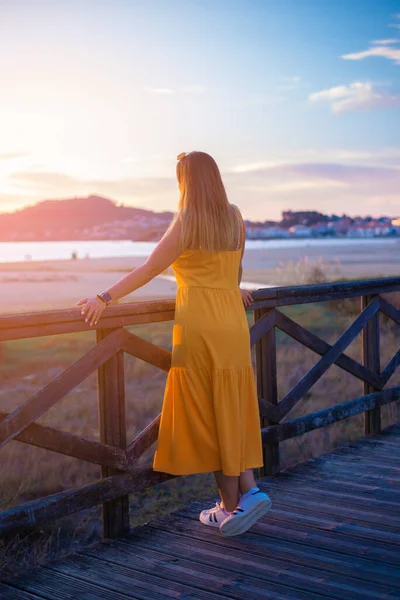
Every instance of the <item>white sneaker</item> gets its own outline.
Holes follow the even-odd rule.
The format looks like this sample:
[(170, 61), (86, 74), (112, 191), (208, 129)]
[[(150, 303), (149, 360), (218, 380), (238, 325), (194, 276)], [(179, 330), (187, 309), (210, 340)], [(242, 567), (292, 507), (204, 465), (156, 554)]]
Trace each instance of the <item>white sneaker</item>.
[(247, 493), (241, 496), (238, 505), (234, 511), (221, 523), (220, 530), (223, 536), (232, 536), (241, 534), (248, 530), (256, 521), (270, 510), (272, 503), (270, 496), (258, 489), (256, 490), (251, 490)]
[(219, 527), (226, 518), (231, 514), (222, 507), (222, 502), (216, 502), (216, 506), (210, 509), (206, 509), (202, 511), (199, 516), (201, 522), (206, 525), (215, 527)]

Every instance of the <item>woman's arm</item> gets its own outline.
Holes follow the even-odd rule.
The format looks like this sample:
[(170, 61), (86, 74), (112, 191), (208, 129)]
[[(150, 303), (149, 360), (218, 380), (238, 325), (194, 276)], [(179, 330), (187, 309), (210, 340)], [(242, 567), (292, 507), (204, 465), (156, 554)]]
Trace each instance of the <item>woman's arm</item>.
[[(166, 269), (178, 258), (182, 251), (180, 247), (181, 227), (180, 221), (176, 221), (170, 230), (167, 231), (143, 265), (133, 271), (106, 290), (111, 296), (112, 301), (118, 300), (147, 283)], [(96, 296), (92, 298), (85, 298), (77, 302), (77, 306), (82, 306), (81, 313), (90, 325), (96, 324), (106, 306), (105, 302)]]
[(137, 268), (126, 276), (107, 289), (111, 296), (113, 301), (123, 297), (147, 283), (166, 269), (177, 259), (181, 252), (179, 247), (179, 243), (181, 232), (180, 222), (177, 220), (171, 230), (165, 234), (143, 265)]

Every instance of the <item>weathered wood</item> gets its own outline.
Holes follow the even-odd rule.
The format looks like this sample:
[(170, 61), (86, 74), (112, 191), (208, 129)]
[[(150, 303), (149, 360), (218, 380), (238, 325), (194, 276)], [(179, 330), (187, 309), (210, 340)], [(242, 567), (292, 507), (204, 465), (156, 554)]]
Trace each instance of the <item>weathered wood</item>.
[[(74, 321), (84, 321), (81, 314), (81, 308), (64, 309), (21, 313), (2, 314), (0, 317), (0, 330), (6, 330), (12, 328), (19, 328), (67, 323)], [(151, 316), (157, 313), (162, 313), (174, 311), (176, 301), (172, 300), (158, 300), (131, 302), (119, 304), (112, 304), (105, 309), (99, 322), (103, 323), (105, 318), (126, 317), (144, 314)]]
[(128, 446), (126, 450), (126, 456), (129, 467), (135, 463), (139, 457), (157, 441), (161, 416), (160, 414), (141, 432), (140, 432)]
[[(380, 350), (379, 327), (379, 310), (373, 316), (366, 324), (362, 331), (362, 352), (363, 364), (371, 371), (380, 375)], [(380, 406), (375, 406), (374, 408), (365, 412), (363, 416), (364, 426), (364, 431), (365, 435), (377, 433), (381, 430), (381, 415)], [(369, 295), (361, 296), (361, 311), (365, 311), (370, 304), (378, 302), (378, 306), (381, 307), (379, 296)], [(379, 387), (373, 385), (364, 381), (363, 386), (364, 394), (367, 395), (376, 391)]]
[(280, 414), (282, 419), (291, 410), (300, 399), (322, 376), (328, 369), (338, 358), (349, 344), (354, 340), (366, 324), (379, 310), (379, 299), (375, 298), (365, 309), (342, 335), (338, 340), (324, 355), (317, 363), (305, 376), (285, 397), (279, 404)]
[(319, 410), (307, 415), (275, 425), (262, 428), (262, 437), (264, 443), (276, 443), (293, 438), (313, 430), (328, 426), (333, 423), (340, 421), (372, 409), (400, 400), (400, 386), (385, 390), (372, 393), (337, 405), (333, 407)]
[(171, 352), (168, 351), (139, 337), (132, 333), (124, 330), (122, 340), (122, 349), (126, 352), (151, 364), (165, 371), (169, 371), (171, 364)]
[[(303, 345), (320, 355), (324, 356), (328, 350), (330, 350), (332, 346), (320, 338), (291, 319), (280, 311), (276, 310), (276, 326), (282, 331)], [(347, 355), (343, 353), (333, 363), (356, 377), (371, 384), (377, 389), (382, 389), (384, 384), (383, 380), (376, 374)]]
[(176, 477), (169, 474), (153, 471), (148, 465), (117, 475), (113, 475), (83, 486), (78, 489), (72, 489), (29, 502), (0, 513), (0, 537), (16, 531), (40, 525), (63, 517), (124, 496), (132, 492), (136, 492)]
[[(262, 600), (267, 594), (277, 600), (316, 600), (327, 597), (337, 600), (364, 600), (368, 598), (396, 598), (400, 591), (398, 572), (400, 539), (397, 514), (394, 507), (398, 505), (398, 484), (393, 481), (391, 470), (384, 471), (384, 459), (382, 474), (375, 471), (367, 477), (375, 451), (364, 457), (355, 448), (352, 465), (333, 464), (328, 453), (258, 482), (259, 487), (270, 494), (273, 504), (272, 510), (256, 522), (251, 529), (238, 537), (224, 538), (216, 529), (205, 527), (199, 520), (199, 511), (213, 505), (217, 497), (195, 502), (136, 529), (126, 538), (98, 544), (71, 556), (0, 583), (0, 597), (5, 600), (25, 600), (18, 592), (26, 592), (27, 597), (66, 600), (74, 598), (117, 600), (139, 598), (143, 600), (187, 596), (199, 598), (255, 598)], [(389, 428), (394, 433), (390, 439), (385, 433), (365, 439), (365, 443), (383, 445), (387, 442), (398, 447), (400, 440), (399, 426)], [(387, 490), (391, 490), (391, 505), (387, 505)], [(349, 474), (339, 480), (341, 471)], [(382, 462), (380, 455), (374, 462)]]
[(272, 404), (268, 401), (260, 397), (258, 397), (259, 412), (261, 417), (263, 417), (275, 423), (279, 422), (280, 418), (278, 406)]
[(325, 301), (327, 300), (338, 299), (390, 292), (400, 290), (400, 277), (394, 277), (390, 278), (380, 278), (369, 280), (359, 280), (348, 282), (332, 282), (320, 284), (293, 286), (283, 286), (272, 288), (268, 288), (252, 291), (252, 296), (255, 301), (251, 306), (254, 308), (269, 308), (286, 305)]
[(85, 379), (120, 349), (121, 345), (121, 331), (115, 331), (112, 335), (92, 348), (84, 355), (30, 398), (22, 405), (9, 414), (0, 424), (0, 448), (13, 439), (29, 425), (42, 415), (70, 391)]
[[(272, 406), (277, 407), (278, 400), (277, 385), (276, 350), (275, 328), (272, 327), (256, 342), (256, 368), (258, 397), (264, 399)], [(259, 476), (273, 475), (279, 472), (279, 443), (276, 441), (263, 445), (263, 467), (259, 469)], [(261, 428), (271, 425), (274, 421), (265, 417), (260, 414)], [(266, 310), (257, 310), (255, 313), (255, 326), (257, 326), (257, 321), (265, 316)], [(268, 315), (268, 320), (275, 322), (274, 317)]]
[(252, 346), (260, 340), (262, 336), (268, 333), (275, 325), (275, 310), (268, 310), (259, 318), (255, 322), (250, 329), (250, 345)]
[(380, 306), (380, 310), (388, 317), (392, 319), (395, 322), (400, 325), (400, 310), (396, 309), (393, 305), (380, 296), (379, 299)]
[[(50, 427), (33, 423), (14, 438), (17, 441), (45, 449), (82, 460), (101, 465), (105, 465), (121, 471), (126, 471), (127, 469), (125, 452), (119, 448), (94, 441), (88, 440), (79, 436)], [(0, 412), (0, 422), (8, 416), (8, 413)]]
[[(100, 440), (105, 444), (114, 446), (125, 450), (126, 446), (125, 388), (124, 373), (124, 355), (122, 350), (115, 354), (98, 369), (98, 395)], [(103, 534), (105, 538), (113, 538), (129, 533), (129, 496), (125, 495), (103, 504), (102, 508)], [(98, 329), (96, 335), (98, 344), (105, 341), (114, 334), (118, 334), (120, 340), (124, 332), (120, 330)], [(102, 477), (107, 477), (115, 474), (115, 470), (103, 465), (101, 469)]]
[(399, 349), (389, 362), (383, 371), (382, 370), (381, 377), (382, 381), (386, 384), (397, 368), (400, 364), (400, 349)]
[(23, 339), (68, 333), (74, 333), (94, 330), (104, 328), (116, 328), (125, 327), (133, 325), (144, 324), (174, 320), (174, 311), (163, 311), (165, 312), (147, 313), (142, 313), (123, 316), (101, 317), (97, 325), (91, 326), (83, 320), (83, 316), (78, 320), (65, 323), (65, 322), (34, 326), (0, 330), (0, 341)]

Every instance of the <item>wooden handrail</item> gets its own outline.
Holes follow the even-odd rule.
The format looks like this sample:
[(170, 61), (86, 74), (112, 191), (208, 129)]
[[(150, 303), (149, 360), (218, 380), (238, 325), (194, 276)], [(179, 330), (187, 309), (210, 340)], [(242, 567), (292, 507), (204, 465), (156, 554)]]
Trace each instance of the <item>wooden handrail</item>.
[[(0, 448), (13, 439), (101, 465), (101, 479), (76, 490), (69, 490), (13, 508), (0, 514), (0, 536), (21, 528), (38, 525), (98, 504), (103, 504), (103, 529), (105, 537), (113, 537), (127, 533), (129, 526), (128, 494), (174, 477), (152, 471), (151, 466), (137, 468), (137, 460), (156, 442), (160, 420), (159, 414), (132, 441), (126, 440), (124, 370), (123, 352), (128, 353), (165, 371), (171, 367), (171, 353), (125, 330), (129, 325), (173, 320), (175, 305), (173, 299), (131, 303), (107, 307), (97, 326), (91, 327), (85, 323), (78, 308), (22, 314), (2, 315), (0, 319), (0, 340), (11, 340), (82, 331), (96, 331), (96, 343), (87, 353), (11, 413), (0, 413)], [(272, 475), (279, 472), (279, 442), (363, 412), (365, 435), (380, 432), (380, 406), (400, 400), (400, 386), (384, 389), (400, 362), (400, 347), (382, 371), (380, 367), (379, 344), (379, 314), (383, 313), (400, 325), (400, 311), (379, 294), (400, 290), (400, 277), (374, 280), (262, 289), (252, 292), (254, 300), (248, 310), (254, 311), (255, 321), (250, 330), (251, 345), (256, 347), (256, 369), (264, 463), (259, 475)], [(96, 369), (98, 374), (100, 441), (96, 442), (34, 422)], [(332, 346), (280, 311), (279, 306), (361, 297), (361, 313)], [(363, 382), (364, 396), (288, 421), (281, 421), (334, 363)], [(277, 388), (276, 333), (277, 328), (318, 354), (320, 358), (300, 382), (279, 401)], [(345, 354), (346, 348), (361, 331), (363, 338), (362, 363)]]

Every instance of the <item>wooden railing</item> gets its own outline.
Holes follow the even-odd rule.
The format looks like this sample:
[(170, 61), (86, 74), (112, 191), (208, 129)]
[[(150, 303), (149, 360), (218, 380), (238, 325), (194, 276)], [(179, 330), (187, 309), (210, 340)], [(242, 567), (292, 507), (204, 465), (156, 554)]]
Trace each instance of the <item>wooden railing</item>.
[[(260, 475), (272, 475), (279, 472), (279, 442), (348, 418), (364, 412), (365, 435), (380, 432), (380, 407), (400, 399), (400, 386), (383, 389), (400, 362), (400, 348), (381, 372), (380, 366), (379, 343), (379, 312), (400, 324), (400, 311), (384, 299), (381, 294), (400, 290), (400, 277), (341, 283), (262, 289), (252, 293), (254, 300), (249, 310), (254, 310), (255, 321), (250, 331), (251, 345), (256, 347), (256, 370), (265, 465)], [(129, 528), (128, 495), (175, 477), (168, 474), (153, 471), (150, 465), (137, 467), (138, 460), (157, 440), (160, 414), (138, 435), (127, 444), (126, 437), (124, 369), (123, 352), (129, 353), (167, 372), (170, 368), (171, 353), (127, 331), (125, 327), (136, 324), (174, 320), (174, 301), (166, 300), (124, 304), (108, 307), (96, 327), (96, 344), (82, 357), (11, 413), (0, 413), (0, 448), (13, 439), (32, 445), (101, 465), (101, 479), (77, 489), (66, 491), (29, 502), (0, 513), (0, 535), (45, 523), (99, 504), (103, 506), (103, 533), (106, 538), (126, 534)], [(34, 422), (95, 370), (98, 374), (100, 441), (93, 441)], [(356, 297), (361, 297), (361, 313), (332, 346), (285, 315), (278, 307)], [(0, 341), (20, 339), (92, 330), (84, 321), (78, 308), (73, 309), (0, 316)], [(364, 394), (358, 398), (288, 421), (280, 422), (334, 363), (363, 382)], [(276, 327), (322, 357), (292, 389), (278, 403), (276, 358)], [(363, 336), (363, 355), (361, 363), (345, 354), (345, 350), (361, 331)]]

